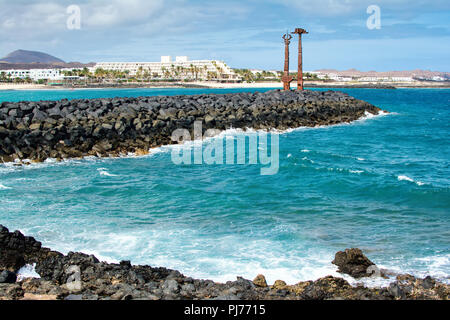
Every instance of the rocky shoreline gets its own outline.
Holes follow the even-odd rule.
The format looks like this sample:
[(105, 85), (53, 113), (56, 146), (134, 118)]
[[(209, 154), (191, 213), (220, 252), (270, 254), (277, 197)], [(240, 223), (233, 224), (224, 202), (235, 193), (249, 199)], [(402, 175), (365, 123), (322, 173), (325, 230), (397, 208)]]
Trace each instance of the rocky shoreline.
[[(219, 283), (187, 277), (175, 270), (145, 266), (134, 266), (128, 261), (123, 261), (118, 264), (100, 262), (95, 256), (70, 252), (66, 256), (43, 246), (32, 237), (25, 236), (18, 231), (12, 232), (0, 225), (0, 300), (393, 300), (418, 299), (449, 300), (450, 286), (430, 277), (420, 279), (410, 275), (397, 275), (388, 288), (367, 288), (362, 285), (352, 286), (342, 278), (329, 276), (313, 281), (305, 281), (290, 285), (279, 279), (272, 285), (268, 285), (263, 275), (259, 275), (252, 281), (239, 277), (234, 281)], [(372, 276), (368, 271), (377, 271), (375, 264), (371, 261), (358, 249), (348, 249), (337, 253), (333, 264), (337, 265), (339, 272), (346, 273), (356, 278)], [(35, 263), (35, 269), (41, 278), (28, 278), (17, 281), (17, 272), (21, 267)], [(384, 276), (382, 269), (377, 276)]]
[(201, 95), (140, 97), (136, 98), (117, 98), (28, 102), (26, 101), (16, 103), (2, 102), (0, 109), (0, 162), (8, 162), (27, 159), (38, 162), (51, 158), (59, 159), (78, 158), (86, 156), (115, 157), (129, 153), (146, 154), (150, 148), (177, 143), (170, 140), (173, 130), (185, 128), (191, 131), (195, 121), (202, 121), (203, 134), (207, 129), (225, 130), (231, 128), (266, 130), (276, 129), (283, 130), (304, 126), (312, 127), (320, 125), (329, 125), (354, 121), (369, 113), (377, 114), (382, 110), (368, 103), (354, 98), (342, 92), (332, 91), (323, 92), (306, 90), (302, 92), (274, 90), (263, 93), (205, 94)]

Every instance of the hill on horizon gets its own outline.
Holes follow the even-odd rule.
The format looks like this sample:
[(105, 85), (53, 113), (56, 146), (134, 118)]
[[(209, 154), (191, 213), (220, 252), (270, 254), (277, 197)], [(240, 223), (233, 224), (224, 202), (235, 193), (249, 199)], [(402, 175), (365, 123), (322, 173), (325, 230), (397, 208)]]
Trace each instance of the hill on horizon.
[(5, 57), (0, 59), (0, 62), (3, 62), (15, 64), (21, 64), (40, 63), (49, 64), (60, 63), (64, 64), (65, 62), (63, 60), (42, 52), (22, 50), (17, 50), (12, 52)]
[(420, 77), (441, 76), (446, 76), (450, 74), (449, 72), (434, 71), (428, 70), (420, 70), (422, 69), (399, 71), (360, 71), (356, 69), (343, 70), (329, 69), (320, 69), (314, 71), (325, 73), (332, 73), (341, 76), (347, 76), (370, 77), (370, 76), (377, 77), (416, 77), (416, 76)]

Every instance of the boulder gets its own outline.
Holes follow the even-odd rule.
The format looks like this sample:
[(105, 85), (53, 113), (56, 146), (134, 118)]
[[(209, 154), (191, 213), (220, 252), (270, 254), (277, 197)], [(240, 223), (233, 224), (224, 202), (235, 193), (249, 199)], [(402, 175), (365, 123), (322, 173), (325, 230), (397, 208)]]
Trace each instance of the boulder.
[(276, 280), (273, 285), (272, 288), (278, 290), (282, 290), (286, 289), (287, 285), (285, 281), (281, 280)]
[(25, 265), (25, 261), (36, 261), (41, 252), (41, 243), (37, 241), (32, 237), (26, 237), (18, 231), (10, 232), (7, 228), (0, 225), (0, 268), (15, 272)]
[(253, 281), (254, 285), (264, 288), (268, 287), (265, 276), (261, 274), (260, 274), (256, 276), (256, 277)]
[(13, 272), (6, 270), (5, 270), (0, 273), (0, 283), (11, 283), (9, 284), (15, 283), (17, 279), (17, 275)]
[[(92, 99), (10, 103), (4, 102), (0, 111), (0, 136), (2, 157), (37, 160), (42, 161), (49, 157), (65, 158), (77, 156), (113, 156), (128, 152), (135, 152), (136, 148), (145, 149), (149, 146), (159, 146), (171, 143), (171, 133), (178, 128), (192, 129), (194, 120), (204, 121), (205, 129), (214, 128), (221, 130), (232, 128), (276, 129), (283, 130), (294, 127), (324, 125), (356, 120), (367, 112), (376, 113), (379, 109), (370, 104), (334, 91), (324, 93), (306, 90), (302, 92), (277, 90), (264, 93), (207, 94), (183, 96), (167, 96), (100, 99)], [(71, 141), (71, 150), (62, 150), (59, 141)]]
[(356, 248), (348, 249), (344, 251), (340, 251), (336, 253), (335, 258), (332, 263), (338, 266), (338, 272), (342, 273), (347, 274), (355, 278), (368, 277), (372, 275), (372, 272), (368, 272), (368, 268), (376, 265), (366, 257), (360, 249)]

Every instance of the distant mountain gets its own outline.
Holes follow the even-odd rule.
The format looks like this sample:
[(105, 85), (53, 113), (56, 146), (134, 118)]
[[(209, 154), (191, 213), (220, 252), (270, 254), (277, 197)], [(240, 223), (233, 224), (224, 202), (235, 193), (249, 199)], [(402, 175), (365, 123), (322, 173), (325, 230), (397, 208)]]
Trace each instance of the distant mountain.
[(29, 64), (33, 63), (52, 64), (66, 64), (63, 60), (42, 52), (31, 51), (21, 50), (17, 50), (0, 59), (0, 62), (3, 62), (15, 64)]
[(0, 61), (0, 70), (18, 70), (41, 69), (59, 69), (66, 68), (77, 69), (81, 69), (85, 67), (94, 67), (96, 63), (93, 62), (84, 64), (79, 62), (61, 63), (48, 64), (40, 63), (20, 64), (8, 63), (4, 63)]

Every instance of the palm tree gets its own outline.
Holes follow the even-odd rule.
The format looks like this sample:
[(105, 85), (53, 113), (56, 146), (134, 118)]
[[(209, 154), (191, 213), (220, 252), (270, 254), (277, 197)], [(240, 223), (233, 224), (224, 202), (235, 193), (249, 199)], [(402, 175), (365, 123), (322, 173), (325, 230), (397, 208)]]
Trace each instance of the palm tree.
[(175, 74), (175, 67), (172, 63), (171, 68), (170, 74), (172, 77), (173, 78)]
[(149, 81), (150, 79), (151, 72), (149, 71), (151, 71), (149, 67), (148, 69), (145, 70), (143, 76), (146, 81)]
[(64, 70), (62, 72), (64, 76), (72, 76), (72, 71)]
[(136, 76), (138, 79), (142, 79), (143, 73), (143, 68), (141, 65), (138, 69)]
[(7, 77), (6, 76), (6, 72), (2, 71), (0, 75), (0, 81), (4, 82), (5, 80), (6, 82)]
[(217, 70), (219, 75), (221, 75), (218, 77), (222, 78), (223, 72), (224, 74), (223, 68), (220, 67), (216, 65), (216, 70)]
[(168, 78), (169, 78), (171, 74), (169, 70), (167, 68), (163, 67), (162, 66), (163, 77), (167, 79)]
[(106, 70), (102, 69), (103, 68), (100, 68), (96, 69), (94, 74), (97, 79), (97, 81), (104, 78), (106, 74)]
[(194, 71), (193, 69), (195, 78), (196, 82), (198, 79), (198, 74), (200, 70), (200, 68), (196, 66), (194, 66)]

